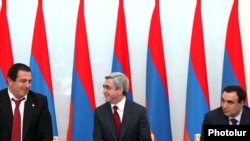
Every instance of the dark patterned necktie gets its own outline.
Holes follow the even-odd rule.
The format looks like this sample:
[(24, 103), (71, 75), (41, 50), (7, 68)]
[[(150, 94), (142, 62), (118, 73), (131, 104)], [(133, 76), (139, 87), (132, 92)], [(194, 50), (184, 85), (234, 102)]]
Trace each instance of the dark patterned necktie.
[(238, 121), (236, 120), (238, 119), (231, 119), (232, 125), (236, 125)]

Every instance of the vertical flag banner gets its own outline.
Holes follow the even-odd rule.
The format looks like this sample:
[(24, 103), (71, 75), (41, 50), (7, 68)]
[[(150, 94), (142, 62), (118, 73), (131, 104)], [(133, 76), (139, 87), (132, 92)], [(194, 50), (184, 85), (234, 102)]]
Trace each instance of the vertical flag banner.
[(37, 13), (35, 23), (32, 46), (30, 62), (30, 66), (32, 71), (32, 84), (31, 89), (35, 91), (43, 94), (47, 96), (50, 113), (52, 117), (53, 131), (53, 136), (58, 136), (56, 118), (54, 103), (53, 91), (52, 84), (50, 66), (48, 50), (47, 43), (45, 25), (43, 13), (42, 2), (42, 0), (39, 0), (38, 3)]
[(69, 122), (67, 136), (67, 141), (93, 141), (92, 135), (93, 129), (93, 120), (94, 110), (96, 106), (95, 103), (94, 91), (93, 86), (91, 66), (89, 54), (88, 44), (87, 37), (85, 21), (84, 12), (84, 1), (80, 0), (77, 19), (76, 32), (75, 41), (74, 62), (73, 69), (72, 84), (72, 88), (70, 108)]
[(191, 41), (190, 53), (189, 60), (188, 73), (186, 103), (186, 107), (184, 127), (184, 141), (194, 141), (194, 137), (195, 133), (200, 133), (202, 129), (202, 123), (205, 113), (209, 111), (210, 107), (207, 77), (206, 65), (204, 45), (203, 30), (202, 24), (201, 5), (201, 0), (197, 0), (196, 7), (194, 15), (193, 27)]
[[(246, 89), (245, 74), (244, 70), (244, 66), (242, 49), (241, 38), (239, 21), (238, 14), (238, 0), (234, 0), (234, 1), (229, 19), (228, 23), (226, 39), (224, 55), (223, 71), (222, 78), (222, 90), (228, 85), (237, 85), (241, 86), (245, 91)], [(246, 104), (248, 103), (246, 100)]]
[(129, 79), (129, 91), (126, 96), (127, 99), (132, 100), (133, 100), (132, 89), (132, 82), (130, 70), (130, 66), (129, 55), (127, 37), (126, 28), (126, 24), (124, 8), (124, 2), (123, 0), (119, 0), (119, 4), (117, 20), (116, 32), (115, 39), (114, 49), (112, 67), (112, 72), (123, 72)]
[(155, 0), (155, 6), (152, 17), (151, 22), (149, 34), (148, 45), (147, 55), (146, 78), (146, 104), (148, 112), (149, 120), (152, 132), (154, 135), (154, 141), (172, 141), (171, 125), (170, 118), (170, 110), (169, 103), (168, 88), (166, 71), (164, 55), (163, 43), (161, 30), (160, 11), (159, 4), (159, 0)]
[(7, 86), (6, 79), (7, 81), (7, 75), (9, 67), (13, 64), (13, 60), (12, 49), (10, 36), (8, 22), (6, 11), (7, 11), (7, 7), (6, 0), (2, 0), (2, 5), (0, 13), (0, 50), (1, 54), (0, 61), (0, 89), (6, 88)]

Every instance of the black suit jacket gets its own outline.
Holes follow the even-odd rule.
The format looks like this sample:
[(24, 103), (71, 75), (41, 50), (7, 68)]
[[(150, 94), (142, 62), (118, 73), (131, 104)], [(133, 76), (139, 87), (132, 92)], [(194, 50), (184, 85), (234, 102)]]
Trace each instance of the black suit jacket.
[[(225, 116), (223, 112), (221, 107), (218, 108), (213, 110), (205, 114), (203, 122), (203, 125), (229, 125), (229, 120), (227, 116)], [(243, 109), (240, 121), (240, 125), (250, 125), (250, 109), (248, 107), (244, 106)], [(205, 140), (204, 139), (204, 132), (202, 128), (201, 139), (201, 141)]]
[[(51, 141), (53, 140), (52, 125), (51, 116), (49, 111), (48, 108), (47, 98), (43, 95), (30, 91), (27, 96), (27, 100), (26, 100), (24, 108), (23, 127), (23, 141)], [(7, 89), (4, 89), (0, 91), (0, 141), (9, 141), (11, 140), (11, 136), (12, 124), (13, 114), (10, 100)]]
[[(150, 130), (150, 128), (146, 110), (144, 107), (134, 102), (126, 100), (125, 104), (123, 117), (122, 121), (120, 137), (119, 141), (151, 141)], [(113, 116), (110, 103), (106, 103), (95, 109), (94, 115), (94, 128), (93, 135), (94, 141), (117, 141)]]

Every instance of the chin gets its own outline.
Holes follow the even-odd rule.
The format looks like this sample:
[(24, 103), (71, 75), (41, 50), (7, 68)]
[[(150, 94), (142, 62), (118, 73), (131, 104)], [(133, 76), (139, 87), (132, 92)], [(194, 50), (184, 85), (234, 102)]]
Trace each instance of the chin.
[(232, 116), (228, 113), (225, 113), (224, 111), (224, 115), (227, 116)]
[(105, 99), (106, 102), (110, 102), (110, 99), (106, 98)]

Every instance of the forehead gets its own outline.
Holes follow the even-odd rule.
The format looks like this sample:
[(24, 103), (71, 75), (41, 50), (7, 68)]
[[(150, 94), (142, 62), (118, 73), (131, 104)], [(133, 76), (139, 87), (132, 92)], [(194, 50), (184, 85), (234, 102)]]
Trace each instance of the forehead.
[(105, 79), (105, 84), (110, 86), (114, 84), (113, 81), (113, 79)]
[(17, 78), (31, 78), (31, 72), (19, 70), (17, 74)]
[(237, 101), (238, 99), (238, 97), (237, 92), (233, 91), (234, 92), (223, 92), (222, 97), (224, 100)]

